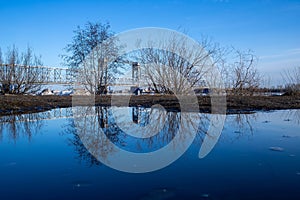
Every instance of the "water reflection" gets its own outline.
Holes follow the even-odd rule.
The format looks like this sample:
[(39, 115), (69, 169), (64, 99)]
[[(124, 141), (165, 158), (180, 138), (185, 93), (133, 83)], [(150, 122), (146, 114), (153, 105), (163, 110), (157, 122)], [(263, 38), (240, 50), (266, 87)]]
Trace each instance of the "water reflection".
[(92, 166), (96, 166), (101, 165), (101, 161), (100, 163), (86, 148), (82, 142), (79, 136), (76, 132), (75, 124), (73, 119), (68, 119), (66, 125), (64, 125), (63, 130), (61, 133), (63, 135), (71, 136), (72, 137), (67, 137), (67, 141), (68, 145), (72, 146), (74, 150), (74, 152), (76, 156), (75, 157), (80, 163), (84, 163), (91, 167)]
[[(225, 128), (219, 143), (210, 155), (201, 161), (196, 156), (209, 128), (210, 114), (199, 114), (200, 123), (196, 125), (198, 129), (196, 139), (187, 152), (175, 164), (154, 173), (137, 175), (121, 173), (106, 167), (100, 167), (101, 163), (89, 152), (80, 137), (77, 126), (73, 118), (56, 120), (42, 120), (42, 113), (32, 119), (31, 124), (23, 117), (9, 117), (1, 118), (1, 122), (9, 123), (15, 121), (15, 128), (20, 136), (15, 139), (17, 144), (6, 143), (10, 132), (9, 124), (0, 126), (3, 139), (0, 143), (1, 158), (0, 163), (2, 184), (0, 188), (3, 199), (21, 199), (30, 193), (30, 199), (38, 199), (42, 196), (48, 195), (49, 191), (55, 191), (54, 195), (62, 199), (100, 199), (107, 196), (113, 199), (153, 199), (173, 198), (180, 199), (242, 199), (246, 197), (257, 199), (264, 197), (271, 199), (284, 199), (288, 193), (294, 199), (299, 199), (299, 174), (300, 170), (299, 125), (292, 116), (297, 116), (299, 110), (283, 111), (259, 112), (252, 114), (233, 114), (227, 116)], [(139, 108), (80, 107), (83, 117), (79, 120), (83, 130), (84, 123), (93, 126), (86, 129), (86, 134), (92, 137), (89, 130), (98, 128), (105, 131), (104, 139), (95, 133), (102, 142), (90, 140), (89, 145), (94, 145), (97, 153), (113, 153), (113, 149), (109, 149), (106, 145), (111, 140), (121, 148), (137, 152), (150, 152), (167, 145), (178, 133), (168, 133), (179, 129), (178, 124), (183, 115), (177, 112), (166, 112), (157, 108)], [(159, 118), (164, 125), (158, 133), (149, 138), (136, 138), (124, 132), (126, 125), (121, 123), (125, 117), (129, 118), (131, 130), (138, 130), (152, 124), (153, 120)], [(24, 128), (17, 124), (29, 123), (29, 126), (35, 126), (36, 121), (41, 124), (36, 133), (31, 136), (32, 140), (30, 144), (27, 138), (21, 137), (25, 133)], [(115, 112), (121, 113), (127, 111), (118, 119), (114, 116)], [(95, 111), (96, 115), (91, 115), (90, 111)], [(156, 122), (155, 127), (161, 126)], [(63, 131), (63, 135), (57, 133)], [(235, 142), (230, 141), (233, 137)], [(90, 168), (86, 164), (94, 167)], [(20, 122), (16, 122), (19, 118)]]
[[(177, 112), (167, 111), (158, 106), (150, 108), (138, 107), (105, 107), (101, 106), (91, 107), (78, 107), (78, 113), (80, 113), (80, 120), (74, 121), (72, 114), (71, 108), (63, 109), (58, 109), (46, 112), (18, 115), (5, 116), (0, 118), (0, 137), (1, 141), (5, 138), (17, 142), (20, 137), (26, 137), (30, 142), (34, 135), (38, 134), (40, 129), (44, 126), (46, 120), (63, 118), (67, 118), (66, 123), (62, 128), (62, 134), (70, 136), (67, 140), (69, 145), (73, 147), (79, 161), (84, 162), (91, 166), (101, 164), (97, 158), (107, 158), (108, 155), (113, 154), (116, 150), (109, 145), (111, 143), (125, 150), (136, 153), (144, 153), (156, 151), (168, 145), (177, 136), (179, 141), (184, 141), (186, 137), (191, 137), (191, 129), (197, 130), (194, 141), (194, 145), (201, 147), (210, 125), (211, 118), (211, 114), (203, 113), (197, 114), (197, 117)], [(255, 133), (255, 127), (252, 125), (257, 121), (258, 117), (262, 120), (262, 113), (253, 113), (249, 114), (242, 113), (238, 114), (232, 114), (227, 116), (226, 125), (225, 129), (229, 127), (235, 133), (229, 136), (234, 137), (233, 140), (237, 140), (243, 137), (252, 137)], [(300, 110), (288, 110), (279, 113), (282, 121), (300, 125)], [(180, 142), (172, 143), (174, 151), (181, 145)], [(266, 118), (261, 123), (266, 123), (271, 120)], [(182, 125), (183, 133), (179, 134), (179, 129)], [(139, 137), (135, 137), (137, 133), (139, 133)], [(185, 122), (181, 121), (184, 116)]]
[[(168, 144), (175, 136), (178, 131), (181, 115), (179, 112), (157, 112), (158, 107), (154, 108), (132, 107), (131, 108), (123, 107), (115, 108), (99, 106), (95, 107), (89, 106), (91, 107), (78, 107), (77, 110), (79, 114), (76, 126), (73, 119), (68, 120), (68, 124), (64, 128), (64, 134), (73, 135), (73, 137), (69, 137), (68, 143), (73, 146), (79, 160), (84, 161), (90, 165), (100, 165), (100, 162), (96, 158), (100, 157), (105, 158), (110, 154), (114, 154), (114, 148), (111, 148), (110, 142), (119, 147), (126, 150), (137, 153), (154, 151)], [(136, 132), (140, 127), (146, 127), (143, 131), (144, 138), (137, 138), (131, 135), (130, 136), (130, 131)], [(150, 117), (155, 116), (155, 122), (161, 122), (159, 123), (152, 123), (151, 128), (147, 127), (154, 119)], [(131, 122), (135, 123), (136, 127), (131, 126), (127, 124)], [(147, 137), (154, 132), (156, 134), (151, 137)], [(194, 125), (195, 127), (200, 125), (195, 122)], [(199, 130), (204, 131), (203, 126)], [(126, 118), (130, 112), (129, 119)], [(118, 112), (118, 117), (116, 117), (116, 112)]]
[(0, 118), (0, 134), (1, 140), (5, 137), (6, 137), (10, 140), (12, 140), (16, 143), (18, 139), (22, 136), (26, 137), (29, 141), (31, 140), (33, 135), (37, 134), (44, 122), (40, 120), (41, 118), (42, 113), (33, 113), (31, 114), (19, 115), (15, 115), (5, 116)]
[[(178, 135), (178, 131), (180, 127), (183, 113), (166, 111), (162, 108), (158, 107), (147, 108), (141, 107), (134, 107), (130, 108), (124, 107), (81, 107), (79, 113), (84, 113), (77, 125), (77, 140), (83, 139), (86, 148), (97, 158), (106, 158), (110, 155), (115, 154), (117, 150), (110, 145), (110, 142), (119, 147), (127, 151), (138, 153), (152, 152), (162, 148), (170, 143), (176, 135), (179, 136), (178, 142), (173, 144), (173, 150), (180, 146), (185, 137), (189, 137), (191, 128), (198, 130), (194, 142), (199, 148), (203, 144), (205, 137), (208, 133), (209, 126), (214, 126), (214, 124), (210, 124), (212, 114), (198, 113), (199, 121), (195, 120), (195, 116), (187, 115), (183, 115), (186, 121), (183, 133)], [(234, 138), (230, 140), (237, 140), (243, 137), (252, 137), (256, 131), (253, 125), (257, 120), (259, 113), (239, 113), (227, 116), (227, 124), (235, 133), (229, 136)], [(294, 117), (299, 113), (298, 109), (284, 112)], [(270, 121), (261, 116), (264, 120), (263, 123)], [(91, 115), (96, 111), (96, 116)]]
[(281, 114), (281, 118), (285, 121), (291, 121), (297, 124), (300, 124), (300, 110), (289, 110), (288, 112), (284, 112)]
[(252, 137), (255, 131), (253, 125), (252, 125), (257, 119), (258, 114), (257, 113), (245, 114), (238, 113), (238, 114), (229, 115), (227, 116), (227, 120), (226, 122), (230, 128), (234, 130), (234, 135), (233, 133), (234, 139), (232, 140), (236, 140), (242, 137)]
[[(157, 160), (165, 160), (171, 163), (172, 156), (176, 159), (180, 157), (193, 141), (198, 142), (200, 147), (203, 142), (205, 137), (208, 133), (209, 128), (216, 125), (211, 123), (209, 114), (191, 112), (191, 113), (174, 112), (166, 111), (162, 106), (154, 106), (150, 108), (138, 107), (103, 107), (99, 106), (95, 107), (76, 107), (75, 114), (75, 127), (76, 130), (74, 138), (83, 142), (72, 142), (74, 144), (83, 144), (89, 151), (92, 155), (102, 162), (121, 162), (122, 159), (114, 160), (115, 157), (136, 157), (138, 155), (144, 155), (150, 159), (155, 157), (154, 155), (159, 153), (165, 157)], [(205, 156), (212, 148), (219, 138), (211, 135), (209, 140), (214, 137), (214, 142), (209, 141), (209, 145), (206, 145), (203, 151)], [(139, 156), (140, 161), (134, 160), (135, 165), (145, 159)], [(129, 158), (125, 161), (130, 164)], [(125, 151), (126, 156), (122, 155)]]

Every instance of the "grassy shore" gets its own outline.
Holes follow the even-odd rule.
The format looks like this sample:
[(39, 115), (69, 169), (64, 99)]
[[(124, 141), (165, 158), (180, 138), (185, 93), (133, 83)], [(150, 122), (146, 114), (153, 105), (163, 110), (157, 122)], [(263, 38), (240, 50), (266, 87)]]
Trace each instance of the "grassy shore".
[[(0, 116), (16, 114), (39, 112), (49, 110), (55, 108), (63, 108), (72, 106), (72, 96), (32, 96), (10, 95), (0, 95)], [(246, 112), (262, 110), (294, 109), (300, 109), (300, 95), (293, 96), (226, 96), (227, 106), (227, 113)], [(130, 96), (129, 106), (139, 106), (150, 107), (155, 104), (160, 104), (168, 110), (180, 110), (180, 105), (175, 95), (139, 95), (139, 96)], [(211, 112), (211, 100), (209, 96), (198, 96), (199, 110), (202, 112)], [(111, 106), (111, 95), (106, 95), (104, 96), (96, 96), (95, 101), (96, 105)], [(76, 97), (80, 105), (86, 105), (86, 96)], [(126, 97), (121, 95), (113, 98), (121, 100)]]

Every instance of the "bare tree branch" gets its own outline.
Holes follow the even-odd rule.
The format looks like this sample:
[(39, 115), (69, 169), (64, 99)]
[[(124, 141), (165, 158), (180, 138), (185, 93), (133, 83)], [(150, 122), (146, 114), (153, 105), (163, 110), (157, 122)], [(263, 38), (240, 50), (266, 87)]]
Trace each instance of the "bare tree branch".
[(37, 67), (42, 65), (41, 58), (35, 55), (29, 46), (26, 51), (20, 54), (17, 48), (14, 45), (12, 48), (8, 48), (6, 59), (6, 64), (3, 63), (2, 58), (0, 60), (0, 92), (3, 94), (9, 93), (10, 94), (20, 94), (35, 93), (40, 90), (43, 80), (39, 77), (41, 76), (40, 72)]

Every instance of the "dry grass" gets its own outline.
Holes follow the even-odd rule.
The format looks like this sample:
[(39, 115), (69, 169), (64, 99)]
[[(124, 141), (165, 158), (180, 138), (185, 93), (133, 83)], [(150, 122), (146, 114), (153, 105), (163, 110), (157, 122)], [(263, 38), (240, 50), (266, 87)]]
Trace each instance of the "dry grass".
[[(39, 112), (55, 108), (72, 107), (72, 96), (41, 96), (7, 95), (0, 95), (0, 115), (6, 115), (26, 113)], [(244, 96), (227, 96), (227, 112), (249, 111), (260, 110), (292, 109), (300, 109), (300, 94), (295, 96)], [(129, 106), (139, 106), (150, 107), (156, 104), (160, 104), (168, 110), (180, 110), (180, 105), (177, 98), (173, 95), (142, 95), (138, 96), (130, 96)], [(199, 109), (203, 112), (210, 112), (211, 105), (209, 96), (198, 96)], [(111, 98), (110, 94), (105, 96), (97, 96), (95, 99), (95, 105), (111, 106)], [(114, 97), (114, 105), (127, 106), (127, 105), (123, 103), (124, 98), (129, 98), (121, 95)], [(77, 105), (86, 105), (87, 97), (83, 96), (76, 97)]]

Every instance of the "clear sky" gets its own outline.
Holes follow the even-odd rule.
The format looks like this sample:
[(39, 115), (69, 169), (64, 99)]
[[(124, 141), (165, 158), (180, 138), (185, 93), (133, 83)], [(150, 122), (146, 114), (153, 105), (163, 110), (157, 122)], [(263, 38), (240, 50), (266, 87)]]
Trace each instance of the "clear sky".
[(0, 0), (0, 46), (4, 52), (7, 47), (14, 44), (21, 50), (25, 49), (27, 45), (31, 45), (36, 53), (41, 54), (44, 64), (50, 66), (60, 66), (61, 60), (59, 55), (64, 53), (63, 48), (72, 40), (73, 32), (79, 24), (83, 26), (87, 21), (96, 22), (110, 22), (112, 30), (116, 33), (135, 28), (146, 27), (158, 27), (187, 30), (188, 35), (197, 40), (201, 40), (201, 35), (205, 35), (224, 46), (233, 46), (242, 50), (252, 49), (259, 58), (258, 70), (271, 80), (272, 85), (282, 84), (280, 71), (300, 65), (300, 1), (274, 0), (199, 0), (195, 1), (173, 0), (154, 0), (150, 1), (136, 0), (96, 0), (92, 1), (86, 0), (27, 0), (22, 1), (12, 0)]

